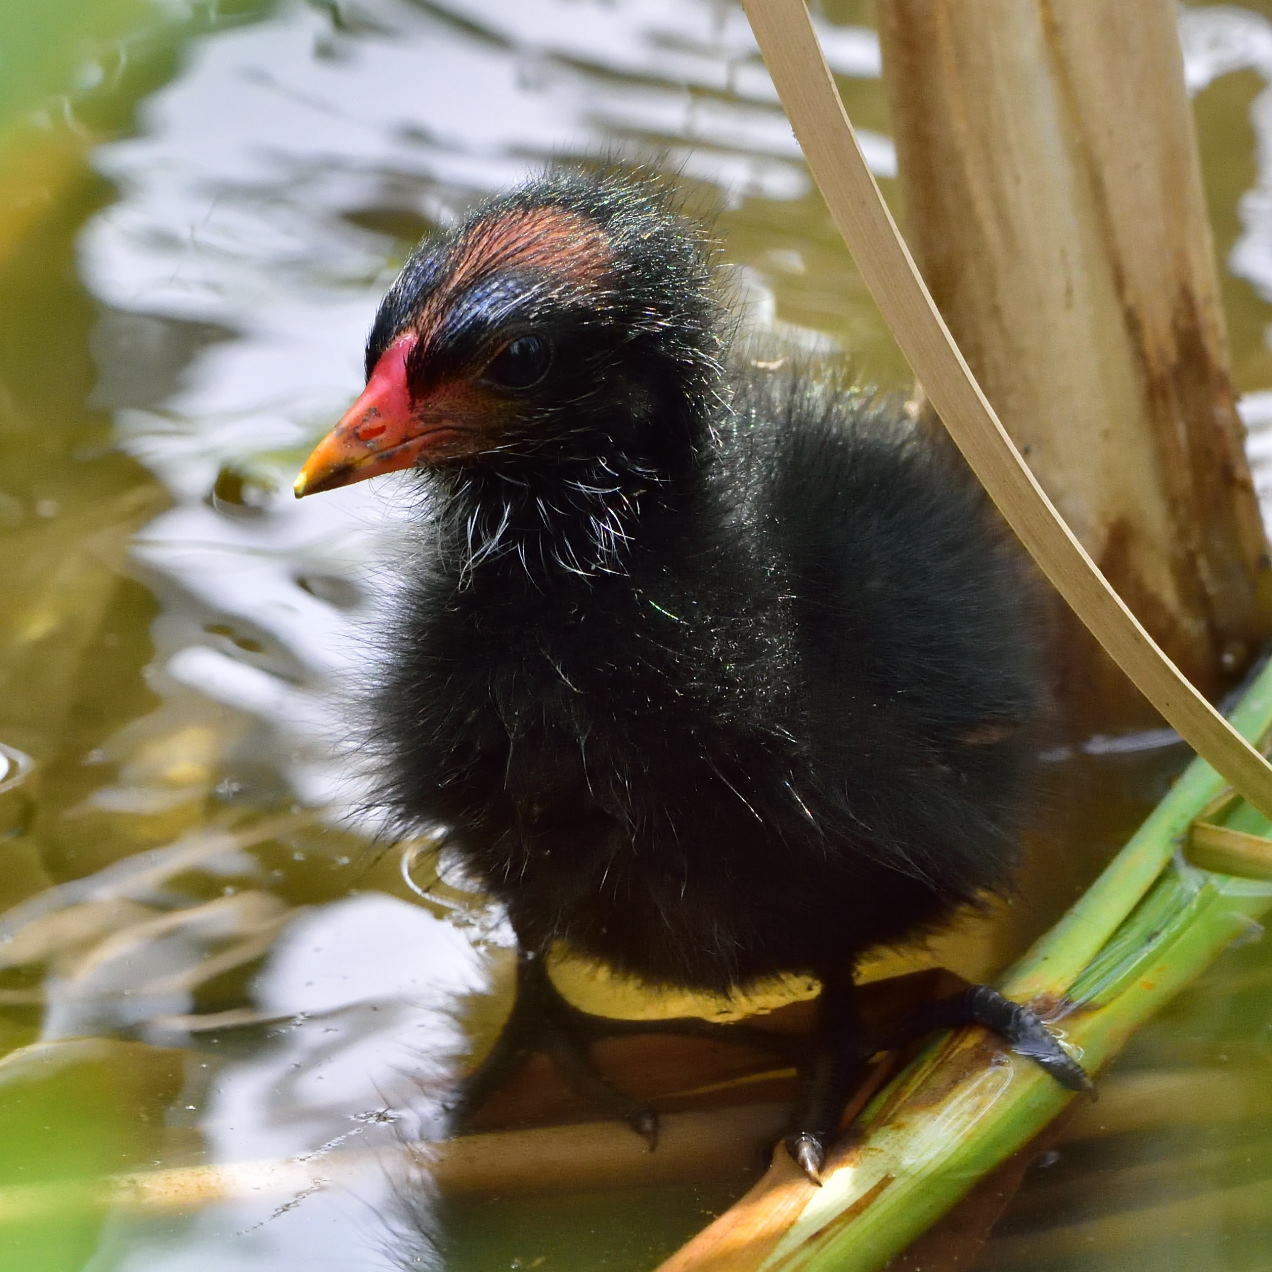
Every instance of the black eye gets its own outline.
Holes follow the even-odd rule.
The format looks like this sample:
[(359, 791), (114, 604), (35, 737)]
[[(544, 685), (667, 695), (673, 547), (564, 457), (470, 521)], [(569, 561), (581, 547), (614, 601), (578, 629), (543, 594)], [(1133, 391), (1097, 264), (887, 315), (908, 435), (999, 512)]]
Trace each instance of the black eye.
[(537, 335), (524, 335), (513, 340), (500, 351), (485, 368), (483, 379), (501, 388), (514, 389), (527, 389), (537, 384), (545, 377), (552, 359), (552, 347), (546, 339)]

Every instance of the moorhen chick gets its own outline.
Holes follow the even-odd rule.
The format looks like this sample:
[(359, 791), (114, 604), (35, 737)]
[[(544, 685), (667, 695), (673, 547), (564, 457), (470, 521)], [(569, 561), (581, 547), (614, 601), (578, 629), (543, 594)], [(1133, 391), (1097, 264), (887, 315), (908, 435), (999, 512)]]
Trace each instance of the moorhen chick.
[[(853, 966), (865, 950), (919, 935), (1011, 879), (1038, 682), (1021, 570), (959, 458), (933, 443), (893, 404), (786, 364), (729, 359), (729, 321), (717, 301), (704, 240), (653, 179), (556, 171), (488, 203), (416, 249), (382, 303), (366, 348), (367, 389), (306, 463), (295, 492), (304, 495), (411, 468), (427, 493), (427, 516), (376, 699), (384, 805), (399, 826), (445, 825), (461, 858), (506, 908), (520, 943), (518, 1006), (468, 1099), (478, 1101), (536, 1031), (574, 1071), (652, 1135), (651, 1116), (586, 1067), (586, 1020), (552, 989), (543, 957), (556, 941), (650, 984), (724, 993), (785, 972), (820, 977), (819, 1036), (786, 1144), (814, 1180), (848, 1093), (873, 1049), (853, 1009)], [(1033, 1013), (980, 986), (932, 1010), (925, 1023), (982, 1022), (1075, 1088), (1086, 1079)]]

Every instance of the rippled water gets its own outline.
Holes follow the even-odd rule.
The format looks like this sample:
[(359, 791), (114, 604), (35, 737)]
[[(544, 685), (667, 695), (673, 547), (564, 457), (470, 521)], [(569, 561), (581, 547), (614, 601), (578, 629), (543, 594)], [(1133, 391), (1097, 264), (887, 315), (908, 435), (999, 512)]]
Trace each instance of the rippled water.
[[(550, 158), (618, 153), (679, 171), (690, 205), (713, 219), (754, 323), (850, 353), (868, 379), (900, 387), (906, 374), (815, 195), (737, 5), (720, 0), (423, 0), (114, 1), (0, 23), (0, 46), (23, 53), (0, 95), (0, 296), (0, 528), (8, 604), (0, 622), (0, 742), (12, 749), (0, 815), (0, 1048), (46, 1043), (0, 1064), (11, 1098), (0, 1133), (30, 1150), (0, 1156), (0, 1184), (29, 1182), (45, 1155), (65, 1177), (218, 1161), (241, 1169), (231, 1194), (211, 1196), (197, 1175), (173, 1173), (169, 1198), (19, 1231), (17, 1268), (187, 1272), (215, 1268), (650, 1268), (746, 1182), (737, 1168), (699, 1185), (509, 1198), (435, 1193), (426, 1166), (402, 1173), (400, 1144), (434, 1128), (449, 1073), (500, 1010), (484, 992), (506, 972), (507, 939), (498, 918), (456, 878), (434, 879), (428, 855), (376, 850), (348, 811), (359, 791), (344, 705), (360, 686), (363, 642), (393, 584), (394, 547), (407, 533), (391, 479), (297, 504), (288, 489), (299, 459), (360, 387), (363, 338), (381, 292), (418, 234)], [(1110, 1133), (1091, 1123), (1023, 1193), (982, 1266), (1124, 1267), (1153, 1232), (1149, 1209), (1123, 1238), (1082, 1228), (1166, 1203), (1204, 1179), (1216, 1199), (1152, 1252), (1155, 1267), (1262, 1268), (1268, 1220), (1232, 1190), (1269, 1177), (1267, 954), (1252, 944), (1139, 1038), (1115, 1078), (1188, 1079), (1227, 1091), (1226, 1119), (1164, 1117)], [(1272, 16), (1252, 5), (1194, 8), (1183, 19), (1239, 379), (1261, 488), (1272, 487)], [(867, 4), (837, 2), (820, 10), (826, 49), (885, 188), (893, 168)], [(1098, 777), (1112, 788), (1145, 768), (1124, 740), (1106, 747)], [(579, 996), (637, 1009), (617, 986), (565, 968)], [(329, 1183), (312, 1189), (270, 1170), (317, 1160)], [(988, 936), (962, 950), (972, 968), (1002, 954)]]

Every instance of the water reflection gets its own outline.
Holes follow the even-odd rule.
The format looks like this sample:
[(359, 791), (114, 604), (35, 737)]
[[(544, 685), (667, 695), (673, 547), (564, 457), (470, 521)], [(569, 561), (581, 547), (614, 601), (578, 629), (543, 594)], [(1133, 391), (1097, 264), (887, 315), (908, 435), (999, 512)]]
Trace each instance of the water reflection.
[(451, 1013), (456, 998), (481, 986), (473, 947), (451, 925), (426, 911), (386, 897), (364, 895), (293, 919), (252, 988), (256, 1009), (268, 1023), (244, 1055), (242, 1036), (224, 1043), (241, 1054), (221, 1064), (204, 1098), (198, 1124), (210, 1160), (230, 1163), (297, 1163), (308, 1187), (263, 1173), (256, 1189), (247, 1189), (197, 1216), (189, 1233), (133, 1251), (120, 1266), (139, 1269), (196, 1267), (214, 1251), (233, 1249), (236, 1265), (263, 1269), (297, 1265), (393, 1266), (375, 1261), (377, 1219), (393, 1214), (398, 1204), (402, 1140), (438, 1132), (438, 1099), (450, 1075), (447, 1057), (463, 1051), (463, 1039)]
[[(263, 1168), (268, 1185), (116, 1218), (84, 1239), (99, 1248), (93, 1267), (172, 1272), (236, 1264), (246, 1268), (439, 1266), (650, 1267), (727, 1194), (678, 1188), (631, 1198), (439, 1205), (423, 1171), (394, 1175), (400, 1144), (435, 1130), (448, 1076), (481, 1024), (471, 1018), (505, 944), (495, 917), (457, 881), (403, 876), (347, 815), (359, 791), (350, 720), (378, 607), (389, 604), (404, 526), (393, 479), (296, 504), (288, 487), (299, 458), (359, 388), (364, 332), (394, 268), (419, 232), (551, 157), (616, 151), (679, 170), (692, 206), (717, 215), (727, 260), (744, 265), (759, 317), (852, 348), (866, 375), (901, 384), (905, 374), (817, 201), (737, 5), (727, 0), (453, 0), (284, 0), (276, 5), (137, 2), (135, 31), (93, 54), (77, 89), (45, 105), (50, 136), (78, 138), (97, 177), (90, 190), (41, 188), (40, 198), (65, 201), (23, 273), (3, 277), (7, 305), (34, 317), (23, 343), (0, 350), (0, 419), (16, 422), (32, 460), (6, 470), (0, 515), (18, 566), (5, 727), (39, 762), (2, 796), (0, 988), (6, 1042), (73, 1048), (76, 1034), (118, 1039), (105, 1067), (154, 1078), (155, 1107), (106, 1086), (99, 1103), (146, 1111), (146, 1132), (135, 1143), (108, 1117), (95, 1124), (102, 1142), (129, 1146), (94, 1172), (210, 1161)], [(1263, 337), (1272, 278), (1266, 219), (1266, 91), (1250, 105), (1260, 165), (1232, 266), (1251, 285), (1235, 340), (1246, 385), (1272, 383)], [(894, 169), (877, 83), (879, 50), (858, 3), (842, 3), (821, 30), (877, 173)], [(1267, 20), (1227, 5), (1190, 13), (1184, 27), (1191, 81), (1198, 93), (1244, 67), (1269, 78)], [(1272, 408), (1255, 393), (1244, 402), (1263, 475), (1272, 472)], [(394, 1253), (384, 1246), (393, 1227), (416, 1233)], [(1138, 742), (1107, 738), (1096, 750), (1129, 751)]]

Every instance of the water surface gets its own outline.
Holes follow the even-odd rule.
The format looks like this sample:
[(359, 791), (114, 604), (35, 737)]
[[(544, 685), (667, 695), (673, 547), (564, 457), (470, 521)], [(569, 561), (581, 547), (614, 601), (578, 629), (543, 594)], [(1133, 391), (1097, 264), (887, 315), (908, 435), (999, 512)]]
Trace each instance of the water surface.
[[(711, 0), (418, 0), (117, 0), (0, 19), (0, 126), (0, 531), (8, 602), (0, 619), (0, 736), (12, 773), (0, 790), (0, 1042), (10, 1097), (0, 1118), (0, 1184), (222, 1162), (240, 1168), (242, 1188), (211, 1198), (188, 1173), (172, 1202), (30, 1223), (0, 1257), (0, 1268), (191, 1272), (214, 1268), (649, 1269), (746, 1184), (742, 1171), (669, 1186), (499, 1197), (439, 1197), (424, 1166), (405, 1172), (400, 1145), (437, 1129), (449, 1075), (498, 1019), (509, 945), (499, 914), (426, 852), (373, 845), (357, 817), (358, 765), (348, 752), (348, 703), (363, 688), (365, 646), (394, 583), (395, 550), (408, 533), (395, 478), (297, 504), (288, 486), (301, 457), (359, 389), (363, 339), (381, 293), (417, 235), (552, 158), (617, 153), (678, 173), (691, 210), (712, 218), (750, 321), (820, 348), (848, 350), (864, 378), (904, 390), (907, 376), (813, 190), (737, 5)], [(1033, 1177), (983, 1259), (987, 1268), (1264, 1268), (1268, 1210), (1245, 1199), (1272, 1166), (1268, 953), (1253, 941), (1138, 1037), (1114, 1076), (1126, 1090), (1222, 1091), (1219, 1113), (1183, 1117), (1178, 1097), (1115, 1134), (1086, 1129)], [(1261, 488), (1272, 485), (1272, 175), (1272, 13), (1248, 5), (1192, 8), (1183, 22), (1240, 387)], [(818, 10), (827, 52), (885, 189), (894, 171), (868, 5), (837, 2)], [(1176, 760), (1144, 738), (1094, 744), (1085, 759), (1109, 800), (1087, 848), (1103, 854)], [(566, 982), (595, 1007), (640, 1011), (640, 996), (575, 967)], [(949, 948), (972, 968), (1010, 952), (984, 933)], [(325, 1187), (293, 1186), (270, 1169), (321, 1161)], [(1036, 899), (1012, 931), (1037, 926), (1068, 894)]]

